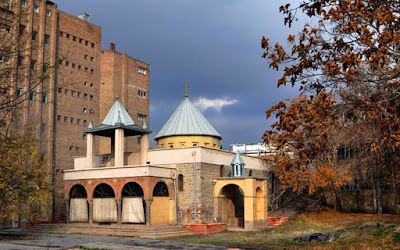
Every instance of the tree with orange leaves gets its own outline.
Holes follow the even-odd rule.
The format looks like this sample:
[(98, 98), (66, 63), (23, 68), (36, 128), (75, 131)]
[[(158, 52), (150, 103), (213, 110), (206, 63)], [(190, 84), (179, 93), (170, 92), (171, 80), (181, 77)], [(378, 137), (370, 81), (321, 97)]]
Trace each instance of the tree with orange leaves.
[[(400, 126), (400, 88), (399, 84), (400, 68), (398, 61), (400, 53), (400, 2), (391, 0), (307, 0), (296, 6), (287, 4), (280, 7), (280, 11), (285, 15), (284, 22), (289, 26), (296, 21), (296, 13), (301, 12), (318, 21), (315, 25), (305, 24), (299, 35), (288, 35), (289, 48), (286, 48), (278, 43), (271, 45), (268, 38), (263, 38), (261, 44), (270, 67), (276, 70), (283, 66), (283, 75), (278, 81), (278, 87), (288, 85), (297, 86), (304, 95), (294, 99), (289, 103), (280, 103), (267, 111), (268, 119), (275, 113), (277, 120), (273, 125), (272, 129), (265, 132), (263, 138), (265, 142), (273, 144), (279, 149), (274, 159), (276, 170), (283, 183), (295, 190), (307, 189), (312, 192), (317, 189), (330, 187), (338, 191), (339, 187), (350, 183), (358, 188), (366, 185), (372, 187), (374, 195), (374, 212), (382, 213), (382, 187), (392, 187), (393, 199), (390, 210), (396, 212), (398, 200), (397, 189), (400, 172), (399, 166)], [(345, 147), (353, 155), (344, 162), (339, 153)]]

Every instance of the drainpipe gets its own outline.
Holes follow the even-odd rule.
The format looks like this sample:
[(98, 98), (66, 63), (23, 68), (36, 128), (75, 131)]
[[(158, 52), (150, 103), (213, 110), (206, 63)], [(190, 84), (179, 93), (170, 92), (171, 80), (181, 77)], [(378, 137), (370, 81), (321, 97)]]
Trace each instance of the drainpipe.
[(178, 193), (176, 181), (176, 175), (175, 178), (173, 180), (174, 187), (174, 191), (175, 207), (175, 225), (179, 224), (178, 223), (178, 202), (177, 191)]
[(217, 222), (216, 213), (216, 203), (215, 190), (215, 186), (216, 182), (214, 180), (213, 183), (213, 208), (214, 206), (213, 213), (213, 218), (214, 222)]
[(194, 190), (194, 196), (193, 207), (194, 205), (193, 220), (194, 224), (196, 223), (197, 215), (197, 185), (196, 168), (196, 151), (194, 151), (192, 152), (193, 158), (193, 176), (194, 184), (193, 182)]

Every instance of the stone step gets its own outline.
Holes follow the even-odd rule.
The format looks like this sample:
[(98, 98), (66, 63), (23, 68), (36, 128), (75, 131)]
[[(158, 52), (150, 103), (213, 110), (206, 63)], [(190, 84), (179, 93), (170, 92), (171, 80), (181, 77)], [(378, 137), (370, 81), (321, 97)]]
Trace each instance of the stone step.
[(101, 235), (117, 236), (126, 237), (136, 237), (156, 239), (176, 237), (193, 235), (193, 233), (182, 226), (178, 225), (155, 226), (135, 225), (126, 224), (118, 225), (114, 224), (110, 225), (99, 225), (95, 224), (91, 225), (82, 223), (72, 224), (39, 224), (25, 230), (26, 231), (33, 234), (48, 233), (57, 233), (78, 234)]

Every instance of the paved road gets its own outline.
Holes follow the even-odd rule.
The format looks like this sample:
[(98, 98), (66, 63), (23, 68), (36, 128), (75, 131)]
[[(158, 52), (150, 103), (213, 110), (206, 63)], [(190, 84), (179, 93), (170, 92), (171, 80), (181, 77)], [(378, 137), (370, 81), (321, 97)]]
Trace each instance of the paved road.
[[(99, 249), (122, 250), (152, 250), (156, 249), (161, 250), (168, 250), (172, 249), (183, 250), (208, 250), (206, 249), (215, 250), (227, 249), (224, 247), (204, 245), (185, 244), (179, 242), (147, 239), (120, 237), (103, 236), (83, 235), (61, 234), (34, 234), (33, 239), (23, 240), (0, 240), (0, 250), (22, 250), (33, 249), (31, 250), (42, 249), (56, 250), (63, 249), (74, 249), (74, 247), (82, 246), (93, 249), (97, 248)], [(25, 235), (24, 231), (16, 230), (9, 230), (5, 231), (0, 231), (0, 238), (4, 235), (10, 234)]]

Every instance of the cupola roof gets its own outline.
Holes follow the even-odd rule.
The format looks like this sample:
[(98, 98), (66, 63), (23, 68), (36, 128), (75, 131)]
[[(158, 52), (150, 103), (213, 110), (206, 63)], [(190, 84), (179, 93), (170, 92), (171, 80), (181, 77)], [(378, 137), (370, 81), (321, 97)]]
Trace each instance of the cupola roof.
[(151, 132), (145, 127), (143, 128), (135, 124), (134, 122), (118, 98), (117, 98), (113, 105), (110, 109), (107, 115), (101, 124), (97, 127), (93, 128), (92, 122), (89, 126), (85, 131), (87, 133), (91, 133), (102, 136), (111, 137), (114, 135), (114, 130), (118, 128), (122, 128), (125, 132), (125, 136), (131, 136), (144, 134)]
[(195, 106), (189, 99), (186, 93), (184, 99), (177, 108), (166, 123), (155, 137), (156, 140), (165, 137), (181, 135), (201, 135), (217, 137), (217, 138), (222, 139), (222, 137)]

